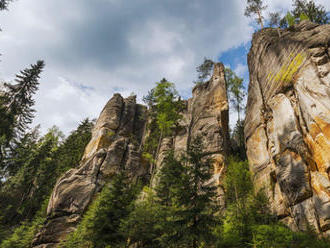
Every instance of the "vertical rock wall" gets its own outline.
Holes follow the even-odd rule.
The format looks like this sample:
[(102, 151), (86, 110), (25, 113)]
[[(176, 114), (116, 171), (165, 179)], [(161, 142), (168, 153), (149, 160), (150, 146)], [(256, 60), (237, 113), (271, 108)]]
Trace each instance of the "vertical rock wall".
[(282, 32), (280, 37), (275, 29), (265, 29), (260, 31), (253, 36), (252, 46), (248, 56), (250, 79), (245, 127), (245, 134), (248, 158), (256, 188), (264, 187), (271, 200), (272, 207), (282, 221), (287, 224), (294, 230), (306, 230), (308, 226), (320, 233), (330, 235), (330, 125), (330, 25), (319, 25), (305, 21), (287, 30)]
[[(112, 176), (119, 171), (125, 171), (133, 180), (138, 177), (148, 177), (150, 167), (142, 161), (141, 156), (147, 118), (147, 108), (136, 103), (135, 96), (123, 99), (119, 94), (115, 94), (102, 111), (93, 131), (91, 140), (87, 146), (81, 162), (79, 166), (66, 172), (57, 182), (50, 199), (47, 212), (47, 220), (41, 231), (37, 234), (33, 244), (35, 248), (57, 247), (60, 242), (65, 239), (70, 232), (74, 231), (83, 214), (92, 200), (96, 192), (100, 191), (106, 182), (110, 181)], [(157, 162), (156, 171), (160, 167), (165, 154), (170, 149), (174, 149), (177, 154), (186, 150), (188, 145), (195, 136), (200, 135), (207, 155), (214, 159), (214, 180), (219, 186), (223, 174), (225, 157), (229, 148), (228, 105), (223, 64), (215, 64), (213, 76), (208, 82), (193, 89), (193, 97), (187, 101), (186, 108), (182, 114), (183, 118), (178, 132), (172, 137), (163, 138)], [(219, 195), (223, 194), (223, 190), (219, 187)]]
[(156, 168), (160, 168), (165, 152), (172, 148), (178, 154), (183, 151), (186, 151), (188, 144), (197, 136), (201, 136), (205, 154), (209, 155), (214, 161), (214, 180), (219, 187), (220, 200), (223, 200), (221, 196), (223, 192), (221, 185), (221, 179), (224, 174), (225, 162), (225, 158), (230, 148), (229, 140), (228, 113), (229, 108), (226, 89), (226, 84), (223, 64), (218, 63), (215, 64), (213, 74), (210, 80), (204, 84), (195, 86), (192, 92), (193, 97), (189, 99), (186, 104), (186, 109), (182, 112), (183, 118), (181, 121), (179, 130), (174, 136), (163, 139)]
[(112, 176), (120, 171), (125, 171), (133, 180), (138, 177), (144, 176), (148, 170), (141, 163), (141, 141), (144, 134), (147, 107), (137, 104), (135, 97), (131, 97), (124, 99), (117, 93), (112, 98), (106, 105), (100, 115), (93, 130), (92, 138), (85, 150), (85, 153), (79, 166), (66, 172), (57, 182), (50, 199), (47, 211), (47, 221), (42, 229), (37, 235), (33, 243), (34, 247), (42, 248), (47, 247), (57, 247), (58, 243), (65, 239), (68, 233), (73, 231), (96, 192), (100, 191), (107, 181), (111, 180)]

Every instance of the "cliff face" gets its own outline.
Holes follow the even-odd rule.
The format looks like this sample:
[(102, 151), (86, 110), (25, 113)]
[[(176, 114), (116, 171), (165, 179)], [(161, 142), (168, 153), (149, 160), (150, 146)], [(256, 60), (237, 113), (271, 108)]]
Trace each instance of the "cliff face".
[(257, 188), (264, 187), (270, 198), (274, 212), (287, 224), (294, 230), (305, 230), (309, 225), (318, 232), (330, 235), (330, 105), (330, 25), (318, 25), (305, 21), (282, 33), (280, 38), (275, 29), (266, 29), (259, 32), (254, 35), (251, 49), (248, 56), (250, 79), (245, 127), (245, 136), (250, 169), (253, 174), (253, 179)]
[(214, 175), (213, 179), (216, 184), (219, 185), (219, 196), (220, 204), (223, 204), (221, 181), (224, 171), (225, 165), (224, 167), (225, 158), (230, 146), (229, 142), (228, 111), (229, 108), (226, 90), (226, 85), (223, 64), (217, 63), (214, 67), (214, 71), (211, 79), (207, 82), (194, 88), (192, 94), (194, 95), (187, 101), (185, 110), (182, 113), (183, 117), (180, 123), (180, 129), (174, 136), (163, 139), (156, 168), (160, 168), (165, 153), (170, 149), (174, 149), (175, 153), (178, 154), (183, 151), (185, 151), (190, 143), (195, 137), (200, 136), (205, 150), (204, 152), (214, 160)]
[(141, 141), (144, 134), (147, 110), (144, 106), (137, 104), (135, 97), (131, 97), (124, 99), (117, 93), (112, 98), (106, 105), (100, 115), (97, 121), (92, 134), (92, 138), (85, 150), (85, 153), (79, 166), (66, 172), (57, 182), (51, 196), (47, 211), (47, 221), (42, 229), (37, 235), (33, 243), (34, 247), (56, 247), (59, 242), (65, 238), (67, 234), (73, 231), (96, 192), (100, 191), (106, 182), (110, 180), (112, 176), (120, 171), (125, 171), (133, 180), (146, 174), (147, 170), (141, 163)]
[[(124, 171), (134, 180), (139, 177), (147, 177), (151, 170), (141, 158), (143, 147), (143, 141), (146, 135), (147, 111), (146, 107), (136, 103), (135, 96), (123, 99), (119, 94), (115, 94), (102, 111), (92, 133), (92, 138), (86, 148), (81, 162), (79, 166), (66, 172), (57, 182), (51, 196), (47, 212), (47, 221), (35, 238), (33, 244), (35, 248), (56, 247), (61, 240), (65, 240), (66, 235), (73, 231), (93, 198), (94, 194), (102, 189), (106, 182), (110, 181), (112, 176), (119, 171)], [(193, 97), (187, 101), (187, 106), (182, 114), (183, 118), (180, 124), (180, 130), (172, 137), (163, 139), (155, 169), (157, 171), (161, 165), (165, 152), (172, 148), (178, 153), (187, 149), (189, 142), (197, 135), (202, 135), (206, 153), (215, 159), (214, 170), (214, 181), (220, 183), (224, 165), (224, 160), (228, 146), (228, 105), (224, 75), (224, 68), (222, 64), (216, 64), (211, 80), (203, 85), (196, 87), (193, 91)], [(220, 187), (218, 193), (222, 192)]]

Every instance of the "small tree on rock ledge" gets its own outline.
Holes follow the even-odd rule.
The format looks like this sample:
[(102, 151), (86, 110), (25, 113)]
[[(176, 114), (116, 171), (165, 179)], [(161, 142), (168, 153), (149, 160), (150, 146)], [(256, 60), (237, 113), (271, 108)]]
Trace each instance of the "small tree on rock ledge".
[(267, 7), (263, 2), (262, 0), (247, 0), (247, 7), (246, 7), (244, 15), (248, 17), (251, 17), (251, 15), (257, 15), (256, 22), (261, 25), (261, 30), (264, 27), (263, 22), (264, 17), (262, 15), (262, 11), (266, 9)]

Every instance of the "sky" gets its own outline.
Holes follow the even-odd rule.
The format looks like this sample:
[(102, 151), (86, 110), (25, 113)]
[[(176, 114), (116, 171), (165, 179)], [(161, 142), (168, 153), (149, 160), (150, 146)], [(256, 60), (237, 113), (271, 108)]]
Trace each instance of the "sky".
[[(73, 130), (85, 117), (97, 118), (105, 103), (117, 92), (126, 97), (133, 93), (137, 95), (139, 100), (162, 78), (175, 83), (178, 90), (184, 98), (190, 97), (193, 81), (197, 79), (196, 67), (203, 62), (204, 57), (223, 62), (226, 66), (231, 67), (239, 76), (244, 77), (246, 88), (248, 84), (248, 70), (246, 62), (246, 55), (249, 49), (252, 35), (256, 27), (252, 19), (243, 16), (246, 0), (96, 0), (15, 0), (9, 7), (9, 11), (0, 11), (0, 54), (0, 81), (12, 81), (17, 73), (40, 59), (45, 60), (46, 66), (41, 76), (39, 90), (36, 95), (36, 115), (33, 125), (41, 124), (42, 133), (55, 124), (66, 134)], [(285, 12), (291, 5), (291, 1), (275, 0), (267, 0), (268, 8), (265, 13), (281, 10)], [(316, 2), (330, 9), (330, 0), (320, 0)], [(235, 123), (235, 112), (231, 111), (231, 123)]]

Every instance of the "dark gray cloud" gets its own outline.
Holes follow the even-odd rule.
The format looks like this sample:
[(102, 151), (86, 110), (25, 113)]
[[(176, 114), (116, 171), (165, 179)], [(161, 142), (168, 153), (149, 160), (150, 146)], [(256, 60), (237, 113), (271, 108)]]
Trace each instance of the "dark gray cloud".
[[(184, 94), (188, 96), (195, 76), (195, 68), (205, 56), (216, 60), (222, 52), (246, 43), (250, 38), (253, 31), (249, 24), (249, 20), (243, 16), (245, 1), (241, 0), (124, 0), (17, 0), (11, 4), (9, 11), (0, 13), (0, 25), (4, 31), (0, 33), (0, 50), (2, 54), (0, 65), (0, 78), (10, 80), (20, 70), (39, 59), (45, 59), (46, 67), (41, 79), (40, 89), (36, 97), (37, 116), (35, 123), (41, 123), (44, 130), (55, 124), (66, 132), (75, 127), (80, 120), (87, 116), (96, 117), (106, 102), (116, 90), (126, 96), (133, 92), (137, 93), (140, 97), (159, 80), (164, 77), (177, 84), (177, 88)], [(276, 0), (271, 3), (275, 8), (288, 5)]]

